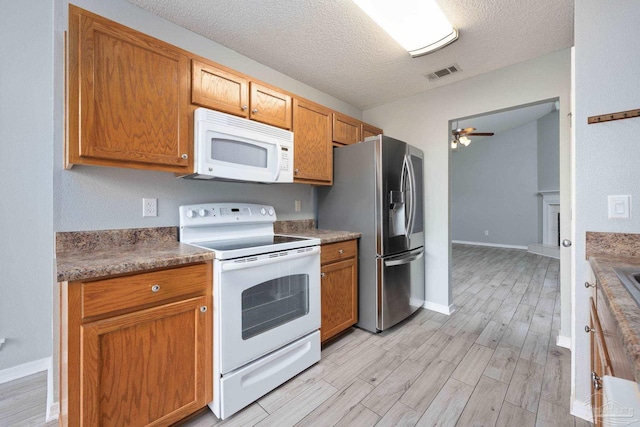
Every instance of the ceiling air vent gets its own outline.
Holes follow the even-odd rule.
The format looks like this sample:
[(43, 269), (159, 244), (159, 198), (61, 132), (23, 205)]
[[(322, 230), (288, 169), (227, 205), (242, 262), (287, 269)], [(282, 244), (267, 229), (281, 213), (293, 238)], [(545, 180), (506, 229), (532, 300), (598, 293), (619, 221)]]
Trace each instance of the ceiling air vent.
[(459, 65), (458, 64), (454, 64), (452, 65), (447, 67), (430, 73), (425, 74), (425, 78), (426, 77), (431, 81), (439, 79), (457, 72), (462, 71)]

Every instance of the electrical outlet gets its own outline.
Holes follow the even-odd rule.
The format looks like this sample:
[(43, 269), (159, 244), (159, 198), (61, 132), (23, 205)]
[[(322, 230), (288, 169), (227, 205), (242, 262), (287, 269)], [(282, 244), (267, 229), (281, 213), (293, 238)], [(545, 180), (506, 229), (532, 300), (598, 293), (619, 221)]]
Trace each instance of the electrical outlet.
[(295, 200), (295, 210), (296, 212), (300, 212), (301, 210), (301, 201), (297, 200)]
[(486, 229), (484, 233), (486, 237), (487, 236), (489, 235), (489, 231), (487, 230)]
[(157, 199), (155, 198), (143, 198), (143, 217), (157, 217)]

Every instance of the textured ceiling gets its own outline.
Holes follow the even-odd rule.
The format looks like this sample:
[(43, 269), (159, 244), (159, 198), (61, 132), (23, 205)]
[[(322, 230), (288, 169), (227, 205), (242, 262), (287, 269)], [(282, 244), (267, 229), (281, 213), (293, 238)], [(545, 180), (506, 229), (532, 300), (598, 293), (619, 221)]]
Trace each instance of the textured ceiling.
[(462, 118), (457, 121), (452, 121), (452, 129), (459, 128), (475, 127), (478, 132), (492, 132), (497, 134), (519, 127), (537, 120), (555, 110), (555, 102), (546, 102), (539, 104), (516, 108), (498, 112), (486, 114), (471, 118)]
[[(573, 0), (437, 0), (445, 14), (460, 33), (460, 38), (444, 49), (422, 57), (412, 58), (350, 0), (127, 0), (181, 26), (187, 28), (254, 60), (361, 109), (366, 109), (556, 51), (573, 45)], [(456, 62), (463, 71), (430, 83), (424, 75), (443, 68)]]

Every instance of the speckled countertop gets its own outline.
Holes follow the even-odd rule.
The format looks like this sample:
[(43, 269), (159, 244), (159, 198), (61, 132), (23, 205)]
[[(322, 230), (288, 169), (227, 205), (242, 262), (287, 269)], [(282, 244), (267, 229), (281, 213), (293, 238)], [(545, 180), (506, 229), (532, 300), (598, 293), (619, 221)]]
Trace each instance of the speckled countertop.
[(598, 284), (603, 291), (605, 302), (616, 321), (618, 330), (630, 360), (634, 363), (635, 381), (640, 384), (640, 309), (631, 295), (626, 289), (612, 268), (621, 267), (640, 268), (640, 234), (598, 233), (587, 233), (587, 252), (589, 261), (598, 280)]
[(56, 273), (58, 282), (93, 279), (102, 277), (206, 261), (213, 259), (213, 252), (177, 242), (177, 227), (163, 227), (161, 228), (114, 230), (104, 230), (84, 232), (64, 232), (56, 234)]
[(321, 240), (321, 244), (335, 243), (359, 238), (361, 237), (361, 233), (350, 232), (346, 231), (325, 230), (319, 229), (309, 229), (296, 232), (290, 232), (285, 234), (303, 237), (315, 238), (319, 238)]
[[(56, 274), (58, 282), (93, 279), (103, 277), (206, 261), (214, 259), (211, 251), (178, 242), (177, 227), (160, 227), (156, 228), (62, 232), (56, 233)], [(274, 228), (276, 233), (307, 237), (319, 238), (322, 244), (344, 241), (361, 237), (361, 233), (315, 229), (315, 221), (311, 220), (277, 221)]]

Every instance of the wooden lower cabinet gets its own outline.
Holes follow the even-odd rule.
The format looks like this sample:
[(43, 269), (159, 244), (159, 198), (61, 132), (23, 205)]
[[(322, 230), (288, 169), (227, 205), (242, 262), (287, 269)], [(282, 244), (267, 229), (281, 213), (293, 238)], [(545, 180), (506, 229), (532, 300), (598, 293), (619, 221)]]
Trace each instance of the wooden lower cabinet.
[(358, 282), (357, 259), (357, 244), (356, 239), (344, 242), (323, 245), (321, 257), (321, 341), (324, 342), (355, 324), (358, 319)]
[(635, 382), (634, 365), (626, 350), (621, 336), (619, 332), (617, 322), (608, 306), (607, 298), (598, 279), (589, 268), (587, 276), (589, 280), (585, 285), (593, 290), (592, 295), (589, 299), (590, 307), (590, 323), (585, 327), (585, 331), (590, 334), (590, 363), (591, 401), (594, 425), (599, 426), (603, 425), (602, 411), (605, 403), (603, 399), (603, 376), (611, 376)]
[[(71, 426), (163, 426), (172, 424), (204, 407), (212, 398), (212, 330), (211, 263), (194, 265), (91, 282), (62, 283), (62, 336), (61, 392), (62, 414), (59, 424)], [(119, 307), (116, 311), (97, 316), (83, 317), (90, 305), (83, 289), (98, 294), (101, 288), (105, 291), (98, 297), (110, 301), (124, 287), (132, 298), (120, 296), (125, 301), (135, 301), (129, 306)], [(138, 299), (145, 294), (150, 295), (146, 303)], [(185, 290), (183, 294), (178, 291), (183, 283)]]

